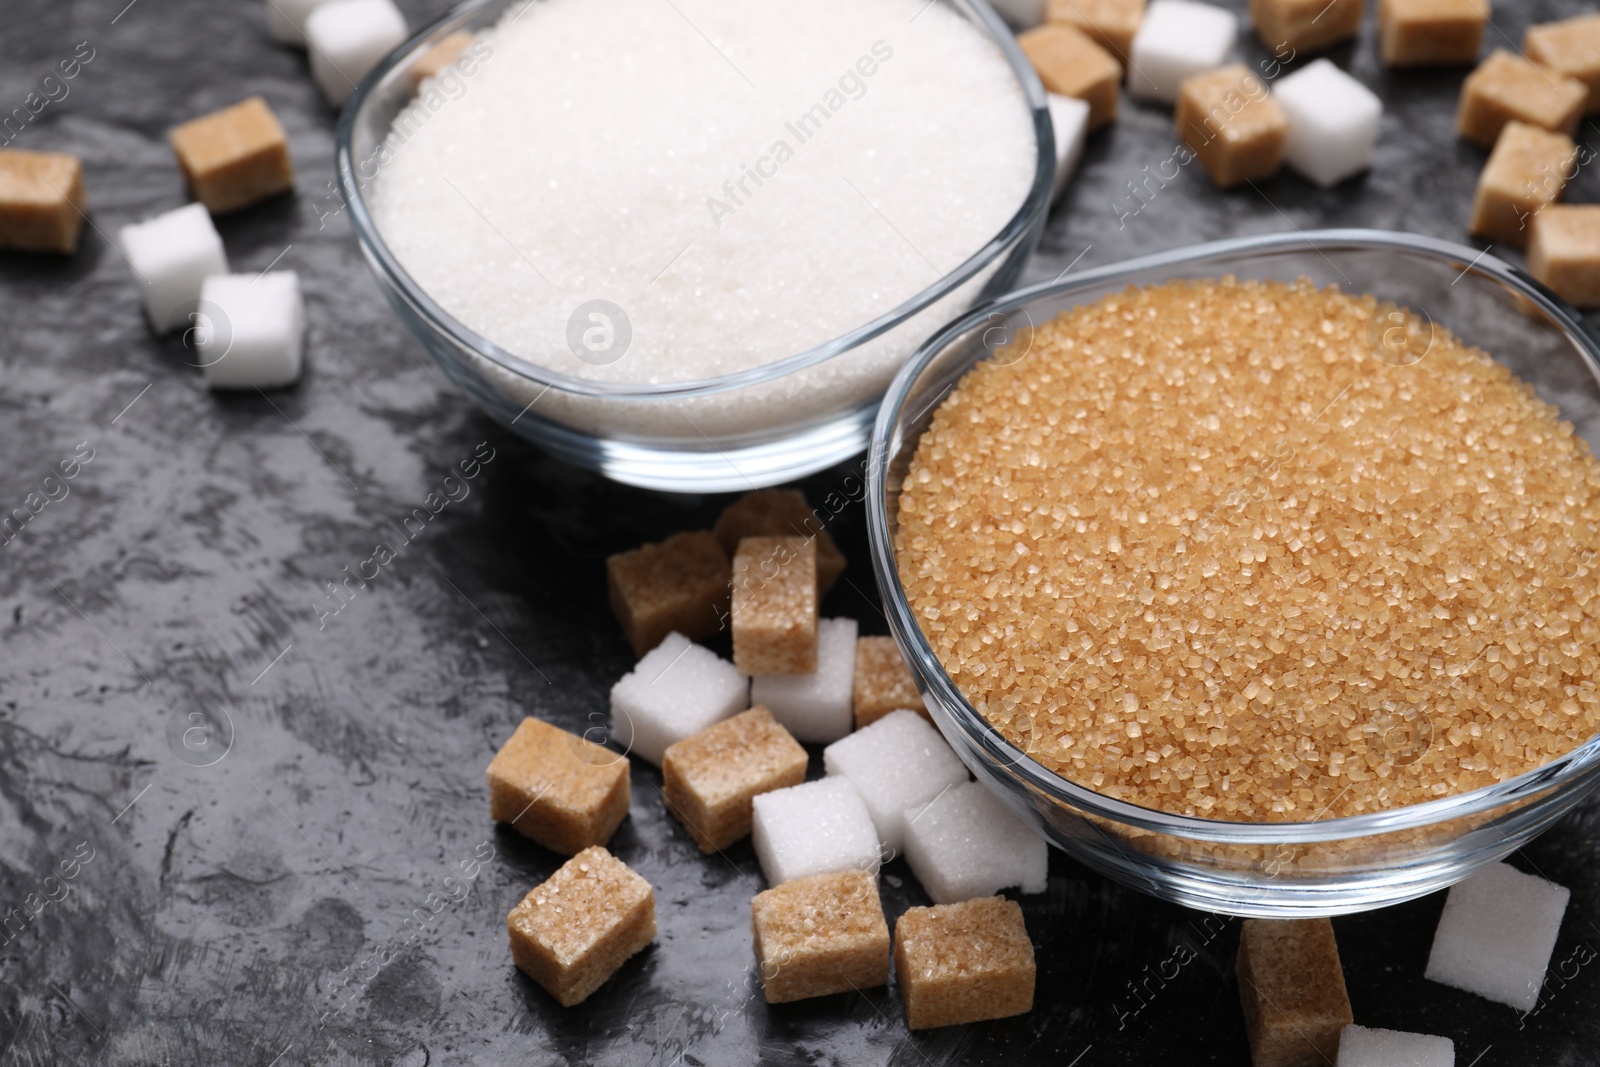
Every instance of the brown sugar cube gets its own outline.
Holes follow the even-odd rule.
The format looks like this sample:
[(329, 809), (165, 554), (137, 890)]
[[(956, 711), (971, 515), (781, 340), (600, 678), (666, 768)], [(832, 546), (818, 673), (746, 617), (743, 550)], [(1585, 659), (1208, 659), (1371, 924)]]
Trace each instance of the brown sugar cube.
[(628, 959), (646, 947), (656, 936), (654, 895), (650, 884), (601, 846), (589, 847), (568, 860), (544, 883), (530, 891), (507, 916), (512, 956), (517, 967), (566, 1007), (586, 999)]
[(189, 121), (170, 130), (169, 139), (192, 195), (214, 214), (236, 210), (293, 188), (293, 170), (284, 129), (264, 100), (257, 96), (216, 112)]
[(853, 685), (853, 703), (855, 726), (859, 729), (895, 710), (908, 709), (930, 718), (913, 677), (892, 636), (862, 636), (857, 640)]
[(570, 856), (590, 846), (606, 843), (627, 813), (630, 801), (629, 760), (624, 756), (537, 719), (526, 717), (492, 760), (487, 770), (491, 815), (494, 821), (511, 824), (518, 832), (552, 850)]
[(1490, 12), (1490, 0), (1379, 0), (1380, 58), (1385, 66), (1394, 67), (1470, 64), (1476, 60)]
[(739, 541), (746, 537), (765, 536), (812, 536), (817, 541), (817, 570), (820, 595), (826, 595), (846, 569), (846, 560), (801, 491), (790, 489), (769, 489), (749, 492), (722, 511), (713, 530), (730, 558), (737, 550)]
[(636, 656), (643, 656), (674, 630), (692, 639), (711, 636), (721, 628), (729, 607), (730, 561), (716, 537), (708, 531), (692, 531), (675, 535), (667, 539), (607, 558), (608, 595), (610, 604)]
[(1047, 21), (1073, 26), (1113, 56), (1125, 62), (1131, 50), (1132, 41), (1141, 23), (1147, 0), (1049, 0), (1047, 7)]
[(751, 903), (754, 946), (766, 1001), (775, 1004), (884, 985), (889, 978), (890, 938), (874, 875), (860, 870), (796, 878), (756, 895)]
[(690, 834), (702, 852), (708, 854), (728, 846), (750, 834), (752, 827), (752, 802), (755, 795), (804, 782), (808, 759), (806, 752), (766, 708), (758, 705), (668, 747), (662, 760), (663, 794), (668, 809)]
[(1357, 35), (1364, 13), (1366, 0), (1251, 0), (1250, 15), (1259, 39), (1277, 55), (1287, 48), (1289, 55), (1323, 49)]
[(1259, 78), (1241, 63), (1186, 77), (1181, 83), (1175, 113), (1175, 128), (1219, 188), (1229, 188), (1248, 181), (1270, 177), (1281, 167), (1288, 135), (1288, 119)]
[(1295, 920), (1249, 920), (1243, 924), (1236, 966), (1241, 1001), (1254, 1067), (1322, 1067), (1336, 1060), (1341, 1028), (1354, 1022), (1332, 926), (1327, 918)]
[(996, 896), (931, 907), (912, 907), (904, 913), (895, 926), (895, 970), (903, 998), (907, 1027), (916, 1030), (1015, 1016), (1032, 1010), (1036, 972), (1033, 947), (1027, 933), (1021, 908), (1016, 902)]
[(1473, 234), (1521, 247), (1529, 239), (1531, 221), (1550, 203), (1560, 198), (1574, 169), (1577, 149), (1570, 137), (1513, 121), (1506, 126), (1479, 177), (1468, 230)]
[(1083, 100), (1090, 106), (1088, 127), (1091, 131), (1112, 122), (1116, 118), (1122, 69), (1115, 56), (1072, 25), (1057, 22), (1044, 24), (1019, 35), (1018, 41), (1048, 91)]
[(474, 35), (466, 30), (458, 30), (446, 36), (420, 56), (411, 67), (409, 74), (412, 94), (415, 94), (423, 81), (438, 74), (456, 62), (462, 53), (473, 41)]
[(1565, 300), (1579, 307), (1600, 307), (1600, 205), (1549, 205), (1532, 218), (1526, 261), (1529, 272)]
[(749, 537), (742, 539), (732, 563), (732, 639), (734, 663), (740, 672), (747, 675), (804, 674), (816, 671), (818, 602), (816, 576), (816, 542), (809, 537)]
[(70, 155), (0, 148), (0, 249), (70, 254), (75, 251), (85, 218), (86, 197), (80, 160)]
[(1528, 27), (1525, 32), (1523, 50), (1528, 59), (1538, 65), (1584, 83), (1588, 91), (1584, 113), (1592, 113), (1600, 109), (1600, 14), (1589, 14)]
[(1587, 100), (1587, 88), (1583, 83), (1551, 71), (1543, 70), (1527, 60), (1498, 48), (1463, 81), (1457, 115), (1458, 131), (1464, 139), (1491, 148), (1508, 121), (1515, 120), (1571, 136), (1575, 130)]

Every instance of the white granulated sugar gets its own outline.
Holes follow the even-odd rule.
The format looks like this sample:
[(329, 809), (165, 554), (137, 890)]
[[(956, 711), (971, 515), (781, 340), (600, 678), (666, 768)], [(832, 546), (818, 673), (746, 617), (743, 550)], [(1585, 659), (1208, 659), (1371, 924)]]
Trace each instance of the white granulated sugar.
[[(727, 0), (542, 0), (511, 12), (484, 38), (491, 51), (459, 97), (430, 112), (420, 104), (399, 115), (371, 189), (373, 213), (386, 242), (422, 289), (465, 325), (532, 363), (581, 378), (645, 384), (704, 379), (772, 362), (817, 346), (897, 307), (980, 250), (1019, 209), (1031, 184), (1036, 148), (1021, 90), (997, 46), (956, 12), (922, 0), (813, 0), (805, 4), (756, 4)], [(701, 406), (700, 430), (760, 426), (801, 406), (869, 399), (912, 348), (960, 308), (948, 300), (940, 316), (758, 392)], [(569, 344), (569, 318), (588, 300), (612, 301), (629, 319), (632, 341), (619, 359), (603, 351), (579, 359)], [(576, 416), (599, 424), (625, 417), (600, 405)], [(668, 411), (668, 432), (696, 434)], [(959, 292), (968, 300), (982, 277)]]

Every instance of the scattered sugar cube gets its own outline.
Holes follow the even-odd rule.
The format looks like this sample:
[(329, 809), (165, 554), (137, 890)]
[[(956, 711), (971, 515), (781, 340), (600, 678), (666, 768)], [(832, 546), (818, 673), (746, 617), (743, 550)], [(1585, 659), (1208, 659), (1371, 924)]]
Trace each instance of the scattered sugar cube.
[(1600, 205), (1552, 205), (1547, 206), (1534, 215), (1531, 222), (1526, 262), (1529, 273), (1570, 303), (1583, 308), (1600, 307)]
[(0, 249), (70, 254), (75, 251), (85, 219), (86, 199), (81, 161), (71, 155), (0, 148)]
[(776, 886), (796, 878), (839, 871), (876, 872), (880, 859), (876, 832), (870, 814), (855, 787), (846, 778), (830, 777), (756, 795), (753, 800), (752, 842), (767, 882)]
[(767, 489), (749, 492), (724, 509), (713, 528), (729, 557), (736, 554), (740, 541), (747, 537), (770, 537), (801, 536), (813, 538), (816, 543), (817, 569), (819, 596), (827, 593), (846, 569), (847, 561), (802, 492), (794, 489)]
[(268, 34), (274, 41), (298, 47), (306, 47), (306, 23), (312, 11), (329, 0), (265, 0)]
[(304, 314), (296, 272), (280, 271), (253, 275), (212, 275), (203, 281), (195, 322), (196, 349), (207, 384), (214, 389), (245, 388), (276, 388), (292, 384), (301, 376)]
[(999, 897), (985, 897), (947, 905), (908, 908), (895, 925), (895, 971), (902, 995), (908, 1029), (925, 1029), (1016, 1016), (1032, 1010), (1036, 973), (1034, 953), (1018, 903)]
[(121, 248), (141, 286), (144, 309), (153, 328), (160, 334), (191, 322), (191, 315), (198, 309), (205, 280), (212, 275), (226, 275), (228, 266), (221, 239), (204, 204), (194, 203), (120, 229), (119, 238)]
[(1450, 889), (1436, 932), (1424, 977), (1508, 1005), (1526, 1013), (1535, 1008), (1570, 895), (1570, 890), (1502, 863), (1486, 867)]
[(1513, 121), (1503, 130), (1480, 175), (1475, 192), (1469, 227), (1471, 233), (1516, 246), (1523, 246), (1530, 237), (1532, 220), (1561, 195), (1575, 168), (1577, 147), (1569, 137)]
[(853, 703), (855, 727), (859, 729), (897, 709), (909, 709), (927, 718), (928, 713), (915, 681), (893, 637), (885, 636), (861, 636), (856, 643), (853, 683)]
[(1054, 132), (1056, 168), (1051, 200), (1059, 199), (1082, 157), (1089, 125), (1090, 105), (1085, 101), (1051, 92), (1046, 95)]
[(1538, 65), (1584, 83), (1588, 91), (1584, 113), (1592, 113), (1600, 109), (1600, 14), (1587, 14), (1553, 22), (1530, 26), (1525, 30), (1523, 51), (1527, 58)]
[(1049, 23), (1020, 34), (1018, 42), (1047, 90), (1058, 95), (1082, 100), (1089, 105), (1088, 130), (1097, 129), (1112, 122), (1117, 114), (1122, 69), (1117, 59), (1080, 30), (1066, 23)]
[(1587, 102), (1588, 90), (1583, 83), (1551, 71), (1544, 71), (1524, 58), (1497, 48), (1463, 81), (1457, 116), (1458, 131), (1463, 138), (1486, 147), (1493, 147), (1506, 123), (1514, 120), (1572, 136)]
[(1047, 885), (1048, 844), (979, 782), (952, 787), (922, 808), (906, 811), (905, 845), (908, 863), (929, 897), (941, 905), (992, 895), (1004, 887), (1018, 887), (1022, 893), (1041, 893)]
[(1046, 0), (992, 0), (991, 5), (1013, 29), (1024, 30), (1037, 26), (1044, 21), (1046, 12)]
[(798, 878), (755, 895), (751, 904), (754, 947), (766, 1002), (774, 1004), (876, 987), (887, 984), (891, 942), (874, 875), (863, 871), (845, 871)]
[(1368, 1028), (1350, 1024), (1343, 1028), (1339, 1040), (1336, 1067), (1455, 1067), (1454, 1043), (1449, 1038), (1382, 1029)]
[(1274, 84), (1273, 96), (1289, 122), (1284, 161), (1309, 180), (1326, 189), (1371, 167), (1382, 114), (1381, 101), (1367, 87), (1326, 59), (1319, 59)]
[(1283, 163), (1288, 131), (1288, 119), (1259, 78), (1244, 64), (1235, 64), (1188, 77), (1181, 83), (1175, 115), (1176, 129), (1218, 187), (1227, 188), (1274, 175)]
[(1047, 15), (1049, 21), (1068, 24), (1078, 29), (1124, 64), (1131, 51), (1131, 45), (1145, 12), (1146, 0), (1049, 0)]
[(729, 609), (731, 564), (718, 539), (707, 531), (690, 531), (608, 557), (606, 566), (609, 603), (636, 655), (641, 657), (674, 630), (690, 638), (706, 638), (720, 630)]
[(807, 674), (759, 675), (752, 679), (752, 701), (767, 706), (776, 718), (801, 742), (832, 743), (852, 729), (853, 676), (858, 625), (854, 619), (822, 619), (817, 624), (815, 671)]
[(425, 52), (412, 63), (409, 72), (412, 93), (416, 93), (422, 82), (431, 77), (435, 77), (446, 68), (455, 65), (463, 53), (474, 40), (474, 35), (466, 30), (458, 30), (447, 35)]
[(808, 674), (817, 669), (817, 613), (816, 542), (808, 537), (788, 536), (784, 537), (748, 537), (741, 539), (732, 563), (732, 640), (734, 661), (742, 672), (753, 675)]
[(809, 759), (805, 751), (764, 707), (756, 706), (668, 747), (662, 761), (664, 799), (669, 811), (679, 820), (704, 854), (719, 850), (751, 834), (754, 796), (803, 783)]
[(1129, 91), (1136, 96), (1170, 103), (1176, 100), (1180, 84), (1186, 77), (1224, 65), (1237, 35), (1237, 20), (1232, 13), (1211, 5), (1185, 0), (1153, 0), (1131, 45)]
[(192, 195), (214, 214), (235, 210), (293, 189), (293, 172), (285, 131), (266, 102), (258, 96), (182, 124), (169, 131), (169, 139)]
[(1341, 1031), (1353, 1020), (1333, 928), (1327, 918), (1288, 920), (1250, 920), (1243, 923), (1236, 965), (1239, 991), (1254, 1067), (1299, 1067), (1303, 1064), (1332, 1063), (1338, 1052)]
[(675, 631), (645, 656), (611, 689), (611, 739), (626, 751), (659, 766), (668, 747), (750, 706), (748, 679), (730, 663)]
[(407, 38), (405, 18), (391, 0), (332, 0), (314, 8), (304, 22), (313, 78), (331, 104), (341, 106), (367, 74)]
[(514, 964), (564, 1006), (570, 1007), (584, 1000), (619, 969), (624, 962), (647, 946), (656, 936), (654, 893), (648, 882), (599, 845), (582, 850), (561, 866), (547, 881), (530, 891), (507, 917)]
[(826, 773), (846, 777), (856, 788), (870, 812), (881, 842), (898, 855), (904, 848), (906, 810), (919, 810), (943, 791), (968, 782), (966, 768), (935, 728), (925, 719), (910, 711), (899, 710), (827, 746), (823, 754)]
[(556, 852), (571, 856), (589, 847), (606, 843), (628, 812), (630, 800), (629, 762), (626, 757), (537, 719), (525, 718), (493, 758), (487, 769), (491, 819), (509, 824), (523, 835)]
[(1250, 16), (1260, 41), (1277, 56), (1295, 56), (1320, 50), (1358, 35), (1367, 0), (1251, 0)]
[(1490, 0), (1379, 0), (1378, 10), (1381, 60), (1388, 67), (1470, 64), (1476, 60), (1490, 9)]

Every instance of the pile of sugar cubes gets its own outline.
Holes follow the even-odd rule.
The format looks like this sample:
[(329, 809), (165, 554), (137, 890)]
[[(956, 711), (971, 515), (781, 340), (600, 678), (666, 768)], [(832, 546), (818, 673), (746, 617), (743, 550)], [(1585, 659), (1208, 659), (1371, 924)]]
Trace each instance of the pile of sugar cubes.
[[(1365, 0), (1255, 0), (1250, 9), (1257, 33), (1274, 55), (1256, 70), (1230, 60), (1238, 30), (1236, 15), (1218, 6), (1187, 0), (1088, 0), (1010, 1), (996, 6), (1020, 30), (1019, 42), (1047, 90), (1057, 135), (1058, 193), (1082, 152), (1085, 134), (1115, 121), (1124, 75), (1129, 93), (1138, 99), (1175, 105), (1175, 126), (1188, 154), (1175, 157), (1185, 164), (1196, 158), (1218, 188), (1229, 188), (1272, 177), (1285, 162), (1315, 184), (1330, 187), (1371, 167), (1379, 129), (1382, 106), (1371, 90), (1324, 58), (1282, 76), (1288, 62), (1356, 36), (1364, 14)], [(1383, 5), (1380, 19), (1388, 27), (1414, 5), (1401, 0)]]
[[(292, 270), (233, 275), (212, 216), (235, 211), (292, 190), (295, 181), (285, 131), (267, 103), (258, 96), (178, 125), (168, 138), (194, 203), (121, 227), (116, 244), (138, 284), (147, 320), (158, 334), (184, 329), (206, 380), (214, 388), (272, 388), (293, 384), (301, 375), (304, 310), (297, 276)], [(277, 41), (307, 48), (312, 76), (332, 104), (343, 104), (362, 78), (407, 37), (406, 21), (391, 0), (265, 0), (264, 9), (269, 35)], [(73, 255), (89, 212), (82, 161), (65, 153), (0, 149), (0, 249)], [(456, 60), (472, 39), (460, 32), (447, 37), (412, 65), (412, 89)], [(62, 67), (65, 78), (77, 73)]]
[[(845, 569), (844, 558), (800, 492), (769, 489), (748, 494), (725, 509), (712, 530), (690, 531), (608, 559), (610, 604), (640, 660), (611, 690), (611, 748), (526, 719), (493, 759), (488, 771), (492, 817), (573, 860), (525, 898), (509, 916), (516, 965), (565, 1005), (582, 999), (654, 935), (642, 893), (621, 913), (576, 921), (577, 932), (534, 922), (538, 900), (572, 884), (579, 859), (602, 871), (619, 862), (602, 850), (629, 809), (631, 758), (660, 766), (662, 802), (700, 852), (714, 854), (748, 837), (769, 887), (752, 900), (753, 937), (766, 999), (776, 1003), (886, 984), (893, 952), (910, 1026), (923, 1028), (1018, 1014), (1032, 1007), (1035, 965), (1020, 906), (996, 895), (1003, 888), (1040, 893), (1046, 883), (1047, 843), (969, 774), (931, 723), (913, 678), (892, 638), (859, 635), (854, 620), (819, 618), (818, 602)], [(901, 917), (892, 942), (876, 884), (880, 863), (902, 853), (934, 904)], [(731, 635), (732, 661), (695, 642), (724, 630)], [(806, 780), (811, 761), (803, 742), (822, 746), (822, 777)]]
[[(1452, 1067), (1455, 1061), (1453, 1041), (1445, 1037), (1355, 1026), (1332, 926), (1328, 919), (1254, 920), (1244, 922), (1235, 966), (1253, 1067), (1295, 1067), (1308, 1063), (1328, 1063), (1340, 1067)], [(1499, 862), (1483, 869), (1449, 889), (1425, 971), (1426, 978), (1530, 1013), (1537, 1006), (1570, 894), (1567, 889)]]
[(1560, 296), (1579, 307), (1600, 307), (1600, 204), (1558, 205), (1576, 171), (1593, 157), (1573, 139), (1582, 118), (1600, 112), (1600, 14), (1589, 14), (1527, 27), (1520, 54), (1496, 48), (1463, 80), (1457, 113), (1457, 129), (1463, 139), (1490, 150), (1476, 187), (1467, 228), (1476, 236), (1525, 249), (1528, 272)]
[(285, 130), (264, 100), (256, 97), (182, 124), (168, 136), (195, 202), (120, 229), (118, 245), (138, 284), (147, 320), (157, 334), (184, 329), (207, 383), (214, 388), (272, 388), (293, 384), (301, 375), (304, 314), (297, 275), (292, 270), (233, 275), (213, 215), (237, 210), (293, 189), (293, 173)]

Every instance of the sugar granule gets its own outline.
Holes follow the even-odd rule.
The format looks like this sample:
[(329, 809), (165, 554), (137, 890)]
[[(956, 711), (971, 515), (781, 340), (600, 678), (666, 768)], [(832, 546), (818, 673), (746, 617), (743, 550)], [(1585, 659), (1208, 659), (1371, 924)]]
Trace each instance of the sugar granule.
[(1545, 764), (1600, 730), (1600, 559), (1600, 464), (1553, 407), (1489, 355), (1374, 298), (1298, 284), (1225, 280), (1127, 289), (1039, 326), (1024, 358), (981, 364), (947, 397), (919, 442), (898, 505), (897, 560), (914, 615), (954, 682), (999, 730), (1047, 768), (1098, 792), (1169, 812), (1242, 821), (1307, 820), (1391, 809), (1485, 786)]

